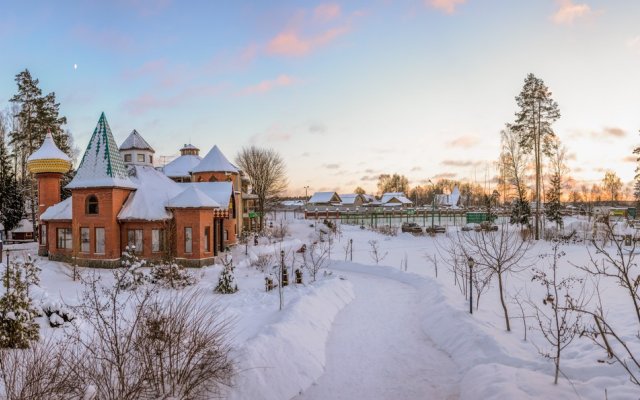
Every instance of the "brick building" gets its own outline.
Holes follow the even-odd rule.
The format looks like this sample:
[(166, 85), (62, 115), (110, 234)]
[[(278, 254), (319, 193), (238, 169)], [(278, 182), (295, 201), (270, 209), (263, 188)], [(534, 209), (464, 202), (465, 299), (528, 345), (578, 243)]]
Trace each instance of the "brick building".
[(185, 265), (200, 266), (211, 263), (216, 255), (235, 243), (242, 228), (242, 181), (240, 171), (228, 161), (216, 145), (202, 160), (193, 146), (183, 148), (181, 157), (188, 156), (186, 176), (169, 176), (153, 166), (154, 150), (135, 129), (118, 149), (103, 112), (100, 117), (74, 178), (66, 187), (71, 190), (71, 197), (60, 202), (60, 183), (62, 175), (70, 169), (71, 163), (68, 157), (56, 147), (52, 137), (48, 134), (40, 149), (29, 156), (28, 167), (38, 181), (40, 198), (38, 211), (40, 235), (39, 253), (52, 259), (76, 262), (83, 265), (111, 267), (117, 265), (123, 252), (128, 246), (145, 259), (158, 259), (170, 257)]

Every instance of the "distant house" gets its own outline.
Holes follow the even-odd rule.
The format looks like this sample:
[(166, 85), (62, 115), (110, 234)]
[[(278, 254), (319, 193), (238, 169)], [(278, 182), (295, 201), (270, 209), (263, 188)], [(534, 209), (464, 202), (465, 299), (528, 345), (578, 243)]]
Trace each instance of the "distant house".
[(308, 205), (321, 206), (331, 206), (340, 205), (342, 202), (341, 197), (335, 192), (315, 192), (308, 201)]
[(341, 205), (346, 206), (362, 206), (369, 201), (361, 194), (340, 194), (339, 196), (342, 201), (341, 200)]
[(379, 202), (381, 206), (388, 207), (406, 207), (410, 206), (414, 203), (407, 198), (403, 192), (390, 192), (388, 193), (384, 193), (381, 198)]
[(18, 224), (10, 233), (11, 239), (16, 240), (34, 240), (33, 229), (33, 222), (25, 218), (21, 220)]

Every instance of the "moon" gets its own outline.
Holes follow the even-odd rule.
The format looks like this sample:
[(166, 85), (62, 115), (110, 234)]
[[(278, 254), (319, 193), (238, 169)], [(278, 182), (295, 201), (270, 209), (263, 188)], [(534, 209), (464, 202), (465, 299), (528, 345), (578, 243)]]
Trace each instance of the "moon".
[(78, 66), (79, 65), (75, 64), (73, 66), (74, 70), (77, 70)]

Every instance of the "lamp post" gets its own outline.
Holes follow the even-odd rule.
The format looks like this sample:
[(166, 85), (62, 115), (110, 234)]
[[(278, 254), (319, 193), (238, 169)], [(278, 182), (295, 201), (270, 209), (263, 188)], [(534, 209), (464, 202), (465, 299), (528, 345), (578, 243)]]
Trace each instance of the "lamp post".
[(473, 282), (472, 277), (472, 273), (473, 267), (475, 263), (473, 259), (474, 258), (468, 257), (468, 260), (467, 260), (469, 268), (469, 300), (470, 314), (473, 314), (473, 303), (472, 286)]
[(432, 185), (432, 199), (433, 197), (432, 204), (432, 224), (431, 228), (433, 233), (434, 227), (435, 208), (435, 185), (429, 178), (428, 182)]
[(305, 192), (305, 201), (308, 201), (308, 189), (311, 187), (309, 186), (304, 186)]

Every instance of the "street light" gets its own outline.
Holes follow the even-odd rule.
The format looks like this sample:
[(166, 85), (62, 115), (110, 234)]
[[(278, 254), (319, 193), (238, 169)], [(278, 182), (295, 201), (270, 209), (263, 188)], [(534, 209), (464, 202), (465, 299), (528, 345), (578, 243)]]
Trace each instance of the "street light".
[(470, 314), (473, 314), (473, 304), (472, 285), (473, 281), (472, 280), (472, 271), (475, 263), (473, 259), (474, 258), (468, 257), (467, 264), (468, 262), (469, 270), (469, 296)]
[(434, 225), (435, 207), (435, 184), (429, 178), (428, 183), (430, 183), (432, 186), (432, 198), (433, 196), (432, 205), (432, 233), (434, 230)]
[(305, 201), (308, 201), (308, 192), (307, 192), (310, 187), (311, 186), (304, 186), (305, 192)]

